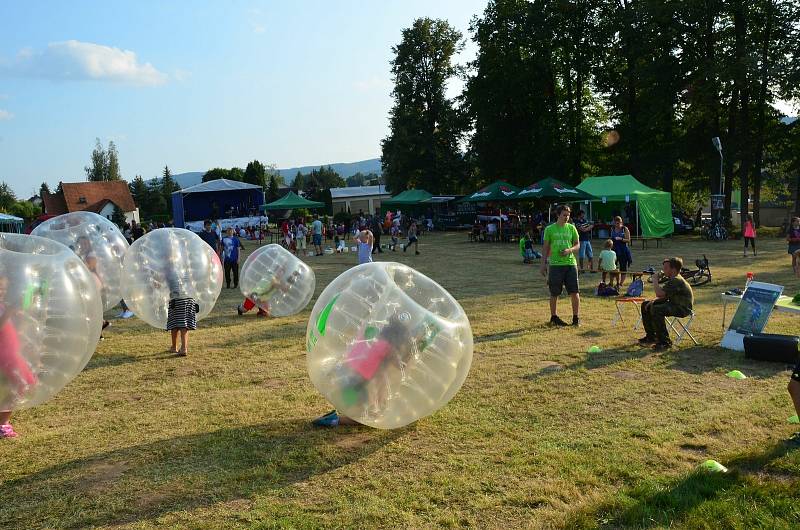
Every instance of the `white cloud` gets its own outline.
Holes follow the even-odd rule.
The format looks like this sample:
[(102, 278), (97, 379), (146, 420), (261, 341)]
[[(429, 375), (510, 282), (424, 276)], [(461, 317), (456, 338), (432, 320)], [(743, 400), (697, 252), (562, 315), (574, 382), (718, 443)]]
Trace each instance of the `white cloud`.
[(11, 120), (14, 116), (12, 113), (6, 110), (2, 109), (0, 109), (0, 121), (9, 120)]
[(106, 81), (143, 86), (156, 86), (167, 82), (167, 75), (159, 71), (150, 63), (141, 63), (133, 51), (92, 43), (69, 40), (69, 41), (50, 43), (44, 51), (38, 52), (26, 47), (19, 52), (15, 61), (0, 71), (13, 76), (42, 78), (56, 81), (71, 80), (85, 80)]

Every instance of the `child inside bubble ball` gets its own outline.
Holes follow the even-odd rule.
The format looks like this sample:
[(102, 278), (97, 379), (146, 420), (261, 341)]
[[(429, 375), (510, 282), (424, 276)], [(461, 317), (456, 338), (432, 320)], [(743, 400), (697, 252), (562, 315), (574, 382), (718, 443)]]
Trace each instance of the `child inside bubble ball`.
[[(171, 269), (166, 272), (166, 278), (169, 291), (169, 299), (167, 325), (166, 330), (170, 330), (172, 343), (170, 352), (175, 353), (179, 356), (186, 356), (188, 352), (188, 331), (197, 329), (197, 322), (196, 315), (199, 309), (194, 299), (188, 295), (187, 290), (189, 279), (187, 273), (182, 276), (175, 269)], [(180, 333), (181, 349), (177, 350), (177, 338)]]
[[(410, 316), (406, 313), (399, 313), (391, 316), (383, 327), (367, 326), (346, 354), (344, 359), (337, 367), (331, 377), (338, 380), (339, 400), (346, 407), (361, 406), (363, 416), (379, 416), (388, 408), (393, 390), (393, 383), (403, 379), (406, 366), (410, 363), (414, 354), (424, 351), (441, 329), (431, 320), (427, 318), (413, 330), (409, 324)], [(316, 426), (331, 427), (358, 424), (355, 420), (341, 414), (335, 409), (311, 422)]]
[[(37, 378), (21, 354), (21, 349), (18, 334), (11, 320), (12, 310), (6, 306), (5, 301), (9, 283), (7, 277), (0, 276), (0, 402), (13, 401), (20, 398), (30, 387), (36, 384)], [(13, 438), (18, 436), (10, 424), (11, 410), (1, 410), (0, 415), (0, 438)]]

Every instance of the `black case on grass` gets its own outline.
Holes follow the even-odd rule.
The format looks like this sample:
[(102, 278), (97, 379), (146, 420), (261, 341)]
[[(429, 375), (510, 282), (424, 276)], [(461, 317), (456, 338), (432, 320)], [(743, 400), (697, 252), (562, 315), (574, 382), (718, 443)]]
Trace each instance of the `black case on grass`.
[(800, 342), (800, 337), (790, 335), (768, 334), (754, 334), (743, 338), (746, 358), (756, 360), (777, 362), (781, 362), (789, 364), (795, 364), (798, 360), (798, 345)]

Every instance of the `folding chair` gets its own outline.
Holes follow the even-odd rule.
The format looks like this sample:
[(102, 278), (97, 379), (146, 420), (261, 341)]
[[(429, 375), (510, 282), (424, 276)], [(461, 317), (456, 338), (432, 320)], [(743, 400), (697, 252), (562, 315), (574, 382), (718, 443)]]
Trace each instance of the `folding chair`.
[[(692, 339), (695, 345), (699, 345), (699, 343), (691, 333), (690, 328), (695, 315), (694, 311), (687, 317), (672, 317), (672, 319), (667, 321), (670, 328), (675, 334), (676, 336), (674, 343), (677, 344), (686, 336)], [(680, 318), (687, 318), (685, 324)], [(676, 329), (677, 325), (680, 329)]]
[(614, 326), (620, 321), (624, 322), (620, 304), (623, 303), (631, 303), (636, 309), (637, 315), (637, 319), (632, 330), (637, 330), (642, 321), (640, 304), (646, 300), (644, 297), (622, 297), (615, 298), (615, 303), (616, 313), (612, 319), (612, 326)]

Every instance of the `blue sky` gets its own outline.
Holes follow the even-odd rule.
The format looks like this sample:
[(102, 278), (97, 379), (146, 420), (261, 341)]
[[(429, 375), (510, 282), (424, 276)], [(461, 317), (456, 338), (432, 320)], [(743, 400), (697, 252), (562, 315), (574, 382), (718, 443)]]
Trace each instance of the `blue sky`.
[[(96, 137), (118, 145), (123, 178), (156, 176), (167, 163), (174, 173), (244, 165), (253, 158), (282, 167), (352, 161), (376, 157), (380, 154), (379, 142), (388, 132), (388, 114), (391, 104), (390, 47), (400, 41), (401, 31), (420, 16), (444, 18), (468, 37), (469, 20), (484, 9), (487, 0), (339, 0), (333, 1), (309, 0), (293, 2), (21, 2), (0, 4), (0, 181), (7, 181), (18, 195), (28, 197), (42, 182), (81, 181)], [(475, 56), (470, 44), (459, 59), (461, 63)]]

